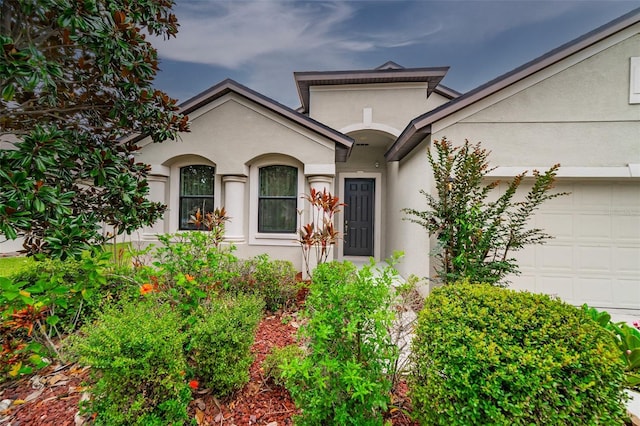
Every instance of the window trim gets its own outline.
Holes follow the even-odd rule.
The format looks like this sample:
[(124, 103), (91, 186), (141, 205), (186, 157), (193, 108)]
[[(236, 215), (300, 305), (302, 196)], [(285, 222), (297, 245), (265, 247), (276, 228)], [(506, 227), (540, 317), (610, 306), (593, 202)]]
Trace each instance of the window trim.
[(258, 168), (258, 208), (257, 212), (258, 218), (258, 233), (263, 234), (289, 234), (297, 232), (298, 224), (297, 217), (293, 232), (281, 231), (274, 231), (268, 232), (260, 231), (260, 206), (262, 200), (293, 200), (296, 206), (296, 211), (298, 210), (297, 203), (298, 194), (297, 193), (298, 182), (296, 182), (296, 194), (292, 195), (260, 195), (260, 177), (262, 170), (271, 167), (286, 167), (296, 171), (296, 181), (300, 172), (297, 167), (283, 164), (272, 164), (268, 165), (264, 165)]
[(249, 181), (250, 188), (249, 211), (249, 245), (259, 245), (298, 246), (297, 240), (298, 236), (297, 231), (300, 226), (300, 214), (296, 218), (296, 232), (290, 233), (270, 233), (258, 232), (258, 218), (259, 208), (258, 204), (259, 192), (259, 171), (261, 167), (281, 165), (293, 167), (298, 170), (297, 189), (297, 197), (296, 210), (301, 212), (304, 207), (304, 200), (300, 197), (307, 191), (303, 164), (290, 157), (279, 155), (271, 155), (250, 164)]
[[(180, 220), (179, 215), (180, 177), (180, 168), (191, 165), (205, 165), (215, 167), (218, 172), (218, 165), (203, 156), (196, 154), (191, 154), (187, 155), (183, 155), (167, 160), (164, 164), (170, 168), (170, 175), (166, 186), (167, 195), (164, 202), (167, 206), (167, 232), (173, 233), (190, 232), (178, 229)], [(216, 192), (215, 188), (222, 188), (221, 175), (216, 173), (214, 181), (214, 206), (220, 205), (222, 191), (218, 190)]]
[[(178, 167), (178, 202), (177, 207), (178, 215), (177, 231), (202, 231), (203, 229), (182, 228), (182, 221), (181, 215), (183, 206), (182, 203), (184, 199), (194, 199), (211, 200), (215, 209), (216, 181), (216, 168), (214, 165), (204, 164), (186, 164)], [(207, 167), (212, 169), (212, 176), (213, 186), (211, 195), (183, 195), (182, 191), (183, 187), (182, 183), (182, 170), (188, 167)]]

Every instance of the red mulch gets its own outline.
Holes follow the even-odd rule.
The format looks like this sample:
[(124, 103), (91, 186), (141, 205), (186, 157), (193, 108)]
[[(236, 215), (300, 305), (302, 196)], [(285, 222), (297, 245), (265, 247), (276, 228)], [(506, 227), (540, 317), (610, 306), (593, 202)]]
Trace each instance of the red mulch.
[[(265, 425), (274, 426), (293, 425), (292, 417), (299, 413), (286, 389), (275, 385), (264, 377), (261, 365), (274, 346), (280, 347), (295, 343), (295, 321), (283, 321), (283, 317), (290, 314), (278, 313), (263, 319), (259, 325), (252, 351), (255, 355), (255, 360), (250, 369), (250, 380), (248, 384), (229, 397), (219, 400), (209, 394), (206, 390), (196, 391), (195, 399), (190, 406), (189, 412), (196, 418), (198, 425)], [(0, 412), (0, 426), (8, 425), (15, 426), (60, 426), (75, 425), (74, 417), (78, 411), (77, 405), (83, 390), (80, 383), (87, 378), (87, 371), (74, 366), (66, 366), (55, 372), (53, 366), (31, 378), (24, 378), (0, 386), (0, 400), (27, 400), (23, 404), (13, 405), (4, 412)], [(410, 421), (405, 413), (408, 404), (406, 384), (401, 383), (393, 397), (393, 406), (388, 416), (394, 426), (412, 426), (418, 424)], [(42, 386), (41, 391), (32, 387), (38, 385), (38, 380)]]

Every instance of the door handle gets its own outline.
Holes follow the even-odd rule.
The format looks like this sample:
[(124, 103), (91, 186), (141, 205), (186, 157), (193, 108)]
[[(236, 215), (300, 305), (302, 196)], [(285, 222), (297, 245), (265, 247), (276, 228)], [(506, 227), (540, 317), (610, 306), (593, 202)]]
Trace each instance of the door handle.
[(348, 222), (346, 219), (344, 222), (344, 234), (346, 235), (348, 231)]

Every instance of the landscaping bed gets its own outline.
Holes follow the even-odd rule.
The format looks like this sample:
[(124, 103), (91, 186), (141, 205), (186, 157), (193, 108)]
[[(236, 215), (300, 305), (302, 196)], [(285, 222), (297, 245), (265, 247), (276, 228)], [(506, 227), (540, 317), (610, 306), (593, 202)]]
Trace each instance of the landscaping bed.
[[(190, 417), (195, 418), (198, 425), (267, 425), (273, 426), (293, 425), (292, 417), (298, 413), (287, 390), (266, 378), (261, 367), (264, 360), (274, 347), (282, 347), (294, 343), (298, 325), (294, 313), (281, 311), (263, 318), (258, 327), (252, 350), (255, 360), (250, 369), (250, 381), (242, 389), (223, 399), (217, 399), (206, 389), (195, 390), (195, 397), (189, 408)], [(0, 414), (0, 425), (65, 426), (74, 425), (80, 399), (84, 390), (83, 383), (88, 377), (88, 369), (72, 365), (47, 368), (35, 375), (0, 385), (0, 400), (25, 401), (11, 407)], [(408, 417), (408, 402), (406, 396), (406, 385), (401, 382), (394, 397), (395, 407), (390, 410), (390, 417), (392, 424), (397, 426), (416, 425)]]

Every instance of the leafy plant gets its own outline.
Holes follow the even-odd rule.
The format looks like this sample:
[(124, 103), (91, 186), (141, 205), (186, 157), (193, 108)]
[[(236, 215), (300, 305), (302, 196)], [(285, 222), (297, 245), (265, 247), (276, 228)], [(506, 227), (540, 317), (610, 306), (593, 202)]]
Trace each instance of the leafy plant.
[[(299, 237), (298, 241), (302, 247), (303, 258), (307, 276), (311, 277), (311, 270), (314, 264), (320, 264), (327, 261), (331, 253), (331, 247), (336, 244), (339, 238), (339, 234), (334, 225), (334, 216), (344, 204), (339, 202), (339, 198), (333, 195), (325, 189), (321, 192), (312, 187), (309, 193), (302, 196), (309, 203), (311, 211), (312, 218), (311, 222), (301, 226), (298, 232)], [(312, 261), (311, 255), (315, 255)]]
[(284, 363), (282, 367), (287, 386), (296, 404), (302, 411), (296, 422), (301, 425), (333, 424), (352, 425), (382, 424), (383, 414), (388, 408), (392, 383), (391, 378), (398, 353), (389, 333), (394, 318), (392, 282), (396, 272), (391, 266), (379, 271), (374, 271), (374, 261), (358, 271), (353, 264), (334, 262), (320, 264), (315, 270), (306, 302), (308, 321), (301, 331), (308, 349), (308, 355), (302, 359), (296, 358)]
[(79, 357), (80, 363), (91, 366), (93, 383), (90, 388), (91, 399), (83, 409), (88, 413), (97, 413), (94, 424), (111, 426), (124, 425), (148, 425), (183, 424), (188, 418), (186, 409), (192, 395), (185, 377), (187, 366), (183, 350), (187, 337), (183, 329), (184, 323), (181, 314), (166, 304), (150, 298), (124, 301), (106, 308), (93, 324), (84, 326), (80, 335), (72, 336), (67, 343), (69, 352)]
[(203, 383), (217, 395), (225, 395), (247, 383), (249, 379), (249, 368), (254, 358), (250, 351), (258, 323), (262, 316), (263, 303), (261, 299), (248, 295), (238, 295), (233, 298), (229, 297), (212, 300), (206, 307), (200, 319), (189, 331), (189, 345), (188, 356), (195, 375), (201, 379)]
[(619, 355), (621, 360), (625, 366), (625, 375), (627, 388), (640, 390), (640, 331), (637, 326), (633, 328), (624, 322), (620, 322), (616, 323), (612, 322), (610, 314), (605, 311), (599, 311), (594, 308), (584, 304), (583, 309), (592, 319), (602, 327), (611, 333), (619, 350)]
[(421, 314), (412, 347), (413, 369), (409, 384), (414, 413), (422, 425), (508, 424), (513, 425), (551, 424), (624, 424), (626, 417), (623, 366), (619, 359), (619, 353), (610, 335), (586, 316), (581, 310), (545, 295), (512, 291), (485, 284), (457, 283), (435, 289), (429, 296)]
[(292, 263), (288, 261), (278, 260), (271, 260), (267, 254), (263, 254), (251, 259), (239, 261), (236, 266), (238, 271), (237, 277), (233, 278), (230, 282), (228, 289), (234, 292), (240, 292), (259, 295), (265, 302), (265, 308), (273, 312), (281, 308), (287, 307), (294, 302), (300, 285), (296, 282), (296, 272)]
[(265, 358), (262, 364), (262, 368), (266, 378), (272, 379), (275, 384), (281, 386), (285, 386), (285, 376), (283, 372), (283, 365), (291, 364), (294, 359), (302, 359), (305, 355), (305, 351), (300, 346), (294, 344), (281, 347), (274, 347), (270, 353)]
[(461, 147), (454, 147), (451, 142), (445, 138), (432, 142), (435, 152), (427, 151), (428, 160), (432, 168), (435, 181), (436, 194), (421, 190), (426, 199), (428, 210), (403, 209), (409, 220), (424, 227), (431, 236), (436, 236), (440, 247), (435, 256), (437, 260), (436, 271), (440, 280), (446, 284), (467, 278), (474, 282), (484, 282), (492, 284), (505, 284), (505, 277), (509, 274), (518, 274), (516, 259), (510, 254), (532, 244), (541, 244), (552, 237), (538, 228), (527, 228), (528, 221), (543, 202), (567, 194), (563, 193), (550, 193), (560, 164), (553, 165), (544, 173), (533, 170), (533, 185), (520, 202), (514, 199), (521, 184), (525, 181), (526, 171), (516, 176), (507, 186), (504, 192), (494, 201), (488, 201), (489, 193), (501, 183), (495, 180), (485, 185), (484, 179), (491, 170), (488, 161), (489, 152), (478, 144), (472, 145), (467, 141)]
[(80, 3), (36, 0), (6, 0), (1, 3), (0, 44), (4, 48), (0, 57), (0, 136), (11, 148), (0, 150), (0, 234), (10, 239), (24, 236), (24, 248), (29, 254), (44, 253), (61, 258), (80, 256), (88, 244), (113, 237), (99, 232), (102, 224), (112, 226), (117, 234), (131, 231), (154, 222), (163, 214), (165, 207), (148, 199), (149, 186), (146, 180), (150, 167), (134, 160), (139, 139), (130, 135), (148, 135), (155, 143), (176, 138), (178, 132), (188, 130), (188, 119), (179, 114), (176, 101), (152, 86), (158, 68), (157, 52), (145, 36), (175, 36), (178, 26), (176, 17), (172, 12), (173, 1), (142, 0), (134, 2), (122, 0), (99, 0)]
[(97, 252), (84, 252), (82, 260), (45, 260), (34, 263), (33, 269), (21, 271), (10, 278), (0, 277), (0, 326), (3, 347), (2, 356), (6, 362), (0, 369), (0, 373), (7, 373), (12, 377), (29, 373), (48, 364), (54, 357), (64, 362), (64, 354), (59, 351), (53, 341), (75, 330), (94, 315), (98, 308), (108, 286), (107, 270), (110, 266), (109, 254)]

